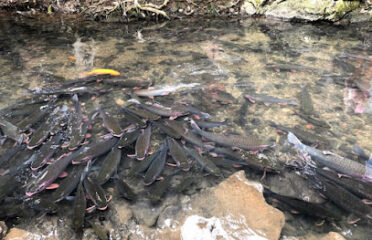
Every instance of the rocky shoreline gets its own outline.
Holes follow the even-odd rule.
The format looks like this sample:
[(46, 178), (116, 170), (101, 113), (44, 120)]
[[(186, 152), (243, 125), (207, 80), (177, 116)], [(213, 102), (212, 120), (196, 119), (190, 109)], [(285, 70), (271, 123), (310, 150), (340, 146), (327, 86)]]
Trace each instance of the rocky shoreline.
[(288, 21), (299, 21), (310, 22), (319, 21), (349, 23), (372, 21), (372, 0), (308, 0), (304, 1), (290, 0), (214, 0), (210, 1), (190, 0), (181, 1), (169, 0), (140, 0), (114, 1), (98, 0), (88, 1), (66, 0), (37, 0), (33, 1), (17, 0), (4, 0), (0, 2), (0, 9), (29, 17), (35, 17), (57, 15), (65, 15), (98, 21), (111, 22), (129, 22), (141, 20), (178, 19), (197, 17), (241, 17), (260, 16)]

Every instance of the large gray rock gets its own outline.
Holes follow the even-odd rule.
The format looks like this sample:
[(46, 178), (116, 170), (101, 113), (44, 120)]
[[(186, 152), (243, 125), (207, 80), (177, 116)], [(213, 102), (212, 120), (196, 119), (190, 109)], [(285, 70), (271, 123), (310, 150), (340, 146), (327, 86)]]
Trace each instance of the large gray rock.
[(241, 7), (241, 12), (249, 14), (257, 14), (264, 15), (271, 18), (277, 18), (289, 20), (294, 19), (298, 19), (308, 21), (312, 21), (325, 20), (334, 22), (338, 21), (348, 13), (356, 9), (360, 6), (360, 1), (356, 0), (355, 1), (333, 0), (304, 0), (300, 1), (296, 0), (277, 0), (273, 1), (255, 0), (246, 0)]

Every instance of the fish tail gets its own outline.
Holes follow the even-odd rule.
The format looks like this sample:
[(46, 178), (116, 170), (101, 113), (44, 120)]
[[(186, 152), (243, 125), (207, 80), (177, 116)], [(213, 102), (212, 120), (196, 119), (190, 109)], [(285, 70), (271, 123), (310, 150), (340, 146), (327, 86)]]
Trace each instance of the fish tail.
[(270, 121), (268, 122), (271, 127), (277, 128), (278, 125), (272, 121)]
[(76, 94), (74, 94), (72, 98), (72, 99), (74, 102), (78, 102), (79, 100), (78, 99), (78, 95)]
[(195, 121), (192, 119), (190, 119), (190, 124), (193, 129), (198, 132), (201, 132), (202, 131)]
[(289, 142), (297, 147), (299, 147), (303, 146), (302, 142), (291, 132), (289, 132), (287, 137), (288, 141)]

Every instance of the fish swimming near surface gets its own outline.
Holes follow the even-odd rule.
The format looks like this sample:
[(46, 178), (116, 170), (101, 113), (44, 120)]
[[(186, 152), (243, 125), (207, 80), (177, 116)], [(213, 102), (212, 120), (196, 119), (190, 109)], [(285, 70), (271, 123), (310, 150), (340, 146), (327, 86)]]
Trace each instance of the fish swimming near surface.
[(134, 95), (135, 94), (139, 96), (147, 97), (162, 96), (167, 95), (170, 93), (176, 92), (181, 89), (183, 89), (192, 88), (201, 84), (197, 83), (191, 83), (189, 84), (182, 84), (166, 86), (159, 87), (155, 88), (151, 88), (140, 90), (134, 91)]
[(197, 125), (194, 120), (190, 120), (192, 128), (200, 135), (222, 146), (233, 147), (242, 148), (240, 149), (255, 151), (259, 150), (261, 151), (266, 149), (270, 147), (269, 145), (263, 145), (260, 140), (252, 136), (245, 136), (235, 135), (231, 134), (231, 135), (218, 134), (205, 131), (201, 130)]
[(325, 154), (325, 152), (312, 147), (306, 145), (301, 142), (293, 133), (289, 132), (288, 135), (288, 141), (292, 144), (297, 148), (305, 152), (310, 155), (313, 160), (326, 166), (340, 173), (359, 178), (372, 183), (372, 167), (368, 166), (369, 165), (364, 165), (358, 162), (335, 154)]
[(253, 103), (257, 102), (261, 102), (265, 104), (266, 105), (274, 104), (285, 105), (298, 105), (297, 101), (292, 99), (282, 99), (270, 96), (260, 94), (256, 94), (252, 95), (247, 94), (243, 96), (249, 100), (249, 101)]

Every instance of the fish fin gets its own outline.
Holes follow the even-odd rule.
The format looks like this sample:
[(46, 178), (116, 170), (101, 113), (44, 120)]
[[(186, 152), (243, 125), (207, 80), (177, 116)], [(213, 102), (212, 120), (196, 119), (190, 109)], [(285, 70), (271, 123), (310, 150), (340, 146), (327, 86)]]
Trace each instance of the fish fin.
[(72, 99), (74, 102), (78, 102), (79, 101), (78, 96), (77, 94), (74, 94), (72, 98)]
[(97, 208), (99, 210), (103, 211), (107, 209), (107, 204), (105, 207)]
[(301, 141), (291, 132), (288, 132), (288, 137), (287, 135), (288, 142), (290, 142), (292, 144), (296, 146), (300, 146), (303, 145)]
[(193, 116), (196, 120), (200, 120), (201, 118), (199, 115), (195, 114), (193, 114)]
[(361, 218), (357, 216), (353, 215), (355, 214), (350, 214), (347, 218), (347, 223), (350, 224), (354, 224), (361, 220)]
[(190, 124), (191, 126), (195, 131), (200, 132), (202, 131), (197, 124), (193, 119), (190, 119)]
[(65, 172), (62, 172), (59, 176), (59, 178), (64, 178), (68, 176), (68, 173), (64, 171)]
[(48, 187), (45, 188), (49, 190), (51, 189), (55, 189), (59, 187), (59, 184), (55, 183), (50, 184)]
[(372, 200), (368, 199), (363, 199), (362, 202), (367, 205), (372, 205)]
[(317, 222), (314, 224), (318, 227), (323, 226), (323, 225), (325, 222), (324, 218), (323, 220), (319, 221), (321, 222)]
[(68, 201), (73, 201), (75, 198), (75, 196), (67, 196), (64, 198)]
[(93, 206), (86, 208), (86, 210), (88, 213), (92, 213), (96, 208), (96, 207), (94, 204)]

